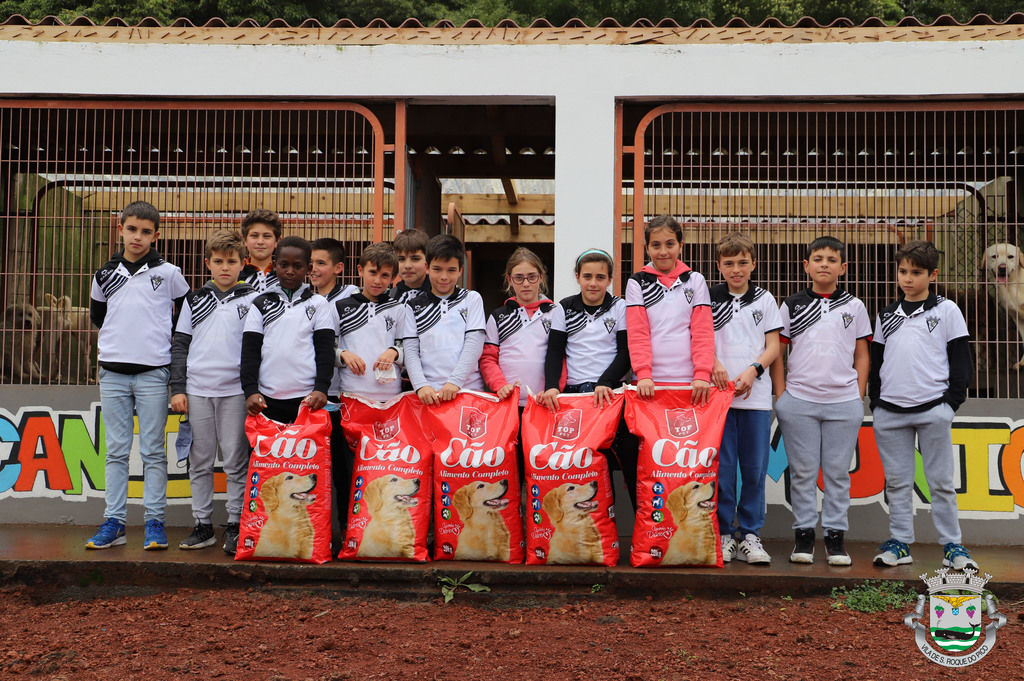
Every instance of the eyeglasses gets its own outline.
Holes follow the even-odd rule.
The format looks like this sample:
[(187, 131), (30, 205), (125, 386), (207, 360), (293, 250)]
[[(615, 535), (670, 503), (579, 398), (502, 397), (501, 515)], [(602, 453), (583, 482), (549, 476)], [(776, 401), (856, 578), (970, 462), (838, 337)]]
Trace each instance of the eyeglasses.
[(540, 278), (540, 274), (535, 272), (527, 275), (518, 274), (509, 276), (512, 282), (520, 285), (527, 281), (532, 284), (538, 282)]

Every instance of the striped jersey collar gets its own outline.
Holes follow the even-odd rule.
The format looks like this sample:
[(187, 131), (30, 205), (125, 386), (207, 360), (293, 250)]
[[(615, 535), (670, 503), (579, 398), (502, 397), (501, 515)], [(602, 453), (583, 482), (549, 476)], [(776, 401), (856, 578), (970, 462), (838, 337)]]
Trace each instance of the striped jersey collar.
[[(724, 283), (719, 283), (710, 287), (710, 297), (713, 302), (718, 303), (727, 302), (731, 300), (733, 296), (729, 289), (728, 284)], [(755, 285), (753, 281), (750, 281), (746, 292), (740, 298), (741, 304), (748, 305), (754, 301), (756, 292), (759, 287)]]
[[(583, 302), (582, 294), (578, 294), (564, 298), (560, 301), (560, 305), (564, 308), (574, 310), (582, 313), (587, 311), (587, 307)], [(600, 312), (603, 313), (611, 309), (618, 297), (609, 292), (606, 292), (604, 298), (598, 307)]]

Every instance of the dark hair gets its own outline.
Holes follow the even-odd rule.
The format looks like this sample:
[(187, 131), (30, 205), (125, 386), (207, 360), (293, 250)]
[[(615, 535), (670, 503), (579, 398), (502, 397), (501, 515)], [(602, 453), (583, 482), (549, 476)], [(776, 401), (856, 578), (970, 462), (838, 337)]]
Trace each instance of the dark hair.
[(309, 241), (301, 237), (295, 235), (282, 238), (277, 244), (275, 251), (275, 259), (283, 249), (288, 247), (297, 248), (304, 252), (307, 263), (311, 262), (311, 253), (312, 249)]
[(505, 276), (506, 280), (504, 289), (509, 296), (514, 294), (511, 282), (511, 272), (513, 268), (522, 263), (526, 263), (534, 267), (538, 272), (540, 276), (540, 282), (539, 290), (541, 294), (547, 295), (547, 269), (542, 260), (534, 252), (527, 248), (523, 247), (518, 247), (508, 259), (505, 270)]
[(370, 263), (380, 268), (391, 266), (396, 272), (398, 267), (398, 260), (394, 248), (389, 244), (381, 242), (368, 245), (361, 254), (358, 263), (362, 267)]
[(276, 239), (280, 240), (282, 236), (282, 223), (277, 213), (266, 209), (256, 209), (247, 214), (242, 220), (241, 227), (243, 238), (247, 237), (250, 228), (255, 224), (263, 224), (270, 227), (274, 234)]
[(719, 260), (724, 257), (734, 257), (745, 253), (749, 254), (752, 260), (756, 260), (756, 247), (752, 240), (744, 234), (738, 232), (734, 232), (726, 235), (720, 239), (716, 247), (716, 256)]
[(129, 203), (123, 210), (120, 217), (120, 223), (122, 226), (129, 217), (135, 217), (142, 220), (147, 220), (153, 222), (155, 230), (159, 230), (160, 217), (159, 212), (151, 203), (142, 200)]
[(614, 270), (614, 261), (611, 255), (600, 249), (588, 249), (578, 256), (574, 270), (576, 275), (580, 274), (583, 265), (593, 262), (600, 262), (607, 265), (609, 277), (613, 276)]
[(676, 219), (668, 215), (658, 215), (651, 219), (645, 228), (644, 235), (645, 244), (649, 244), (652, 232), (661, 229), (669, 229), (674, 233), (678, 241), (682, 244), (682, 230), (680, 225)]
[(422, 251), (426, 253), (429, 237), (424, 231), (417, 229), (407, 229), (396, 234), (392, 244), (393, 249), (397, 253), (412, 253), (418, 251)]
[(929, 273), (935, 271), (938, 267), (940, 252), (932, 243), (924, 240), (915, 240), (907, 243), (895, 253), (894, 261), (898, 264), (905, 260), (910, 262), (914, 266), (926, 269)]
[(322, 250), (326, 251), (333, 265), (343, 262), (346, 256), (346, 250), (343, 243), (333, 238), (326, 237), (319, 238), (311, 242), (311, 250)]
[(463, 244), (456, 236), (441, 234), (431, 237), (427, 244), (426, 255), (426, 260), (428, 265), (435, 259), (458, 259), (461, 268), (465, 266), (465, 248)]
[(214, 252), (232, 251), (238, 254), (240, 259), (244, 261), (247, 256), (247, 249), (239, 232), (235, 230), (225, 229), (217, 229), (208, 237), (205, 248), (205, 257), (210, 258)]
[(832, 250), (839, 253), (841, 262), (846, 262), (846, 248), (843, 242), (836, 238), (831, 236), (820, 236), (812, 241), (807, 248), (805, 259), (809, 260), (812, 254), (816, 251), (826, 249)]

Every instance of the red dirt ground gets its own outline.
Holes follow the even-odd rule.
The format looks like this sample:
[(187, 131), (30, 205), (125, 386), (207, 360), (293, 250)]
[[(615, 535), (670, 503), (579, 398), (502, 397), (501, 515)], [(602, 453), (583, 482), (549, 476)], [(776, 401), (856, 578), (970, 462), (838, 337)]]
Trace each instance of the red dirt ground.
[(255, 679), (277, 681), (392, 679), (511, 680), (518, 679), (659, 681), (737, 679), (911, 680), (1024, 679), (1024, 602), (998, 604), (1008, 620), (989, 656), (965, 670), (948, 670), (929, 661), (914, 647), (913, 634), (902, 622), (910, 607), (873, 615), (834, 608), (832, 598), (819, 596), (629, 600), (597, 595), (582, 601), (510, 602), (460, 592), (450, 605), (436, 599), (414, 602), (332, 595), (324, 591), (207, 589), (40, 603), (37, 593), (18, 585), (0, 588), (0, 677), (63, 680)]

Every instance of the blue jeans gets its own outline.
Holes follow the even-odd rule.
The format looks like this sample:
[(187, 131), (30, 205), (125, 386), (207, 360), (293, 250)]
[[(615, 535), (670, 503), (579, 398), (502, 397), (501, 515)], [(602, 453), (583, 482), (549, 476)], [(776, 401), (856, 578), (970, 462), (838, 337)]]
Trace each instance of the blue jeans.
[[(733, 408), (728, 412), (719, 452), (718, 491), (718, 508), (717, 512), (720, 532), (723, 536), (732, 536), (735, 524), (738, 528), (741, 536), (748, 534), (759, 535), (765, 521), (765, 480), (769, 458), (771, 410), (746, 410)], [(737, 495), (737, 469), (742, 483)]]
[(169, 369), (164, 367), (133, 375), (119, 373), (100, 368), (99, 377), (102, 410), (106, 444), (105, 479), (106, 518), (112, 518), (124, 523), (126, 519), (129, 476), (129, 461), (134, 432), (133, 411), (138, 415), (140, 452), (142, 458), (144, 479), (143, 494), (144, 520), (164, 521), (168, 474), (165, 441), (165, 432), (168, 413), (168, 389)]

